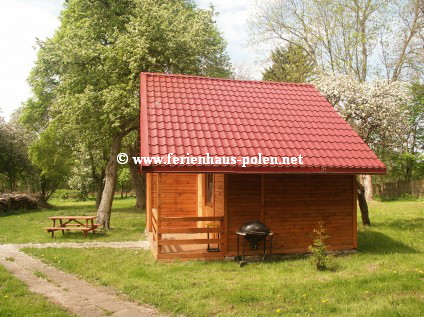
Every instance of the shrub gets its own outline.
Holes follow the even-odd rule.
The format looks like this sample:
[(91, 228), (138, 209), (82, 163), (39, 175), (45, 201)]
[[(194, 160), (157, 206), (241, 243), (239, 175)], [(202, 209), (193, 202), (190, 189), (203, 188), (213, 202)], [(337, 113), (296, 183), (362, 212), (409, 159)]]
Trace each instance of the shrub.
[(322, 220), (319, 223), (319, 228), (313, 230), (313, 240), (312, 244), (307, 248), (312, 254), (312, 260), (318, 270), (326, 270), (328, 267), (329, 257), (328, 250), (328, 246), (325, 241), (330, 237), (327, 235)]
[(86, 191), (82, 190), (62, 189), (58, 189), (52, 196), (52, 198), (56, 198), (62, 200), (67, 200), (84, 201), (88, 199), (88, 194)]

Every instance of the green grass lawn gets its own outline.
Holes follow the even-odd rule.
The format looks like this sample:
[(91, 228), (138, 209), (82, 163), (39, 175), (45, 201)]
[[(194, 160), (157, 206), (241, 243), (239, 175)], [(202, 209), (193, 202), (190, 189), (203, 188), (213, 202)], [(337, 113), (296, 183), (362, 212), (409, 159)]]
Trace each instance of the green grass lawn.
[(110, 286), (140, 302), (153, 304), (162, 311), (189, 316), (365, 316), (424, 316), (424, 202), (372, 202), (371, 207), (371, 219), (374, 226), (365, 229), (359, 226), (359, 249), (357, 254), (334, 258), (335, 271), (316, 272), (308, 259), (301, 258), (261, 264), (250, 264), (242, 268), (233, 262), (185, 262), (163, 263), (154, 261), (148, 251), (105, 249), (78, 250), (72, 249), (27, 249), (26, 251), (65, 271), (75, 273), (92, 283)]
[(111, 218), (111, 223), (112, 229), (106, 232), (99, 231), (94, 236), (91, 232), (84, 240), (82, 232), (66, 232), (64, 236), (59, 230), (55, 234), (55, 238), (52, 238), (50, 233), (48, 233), (43, 228), (52, 226), (52, 221), (48, 219), (49, 216), (72, 215), (96, 215), (96, 210), (93, 201), (80, 202), (53, 200), (48, 202), (55, 207), (52, 209), (42, 209), (34, 212), (14, 214), (0, 217), (0, 243), (31, 243), (64, 242), (117, 241), (136, 240), (144, 239), (145, 217), (145, 213), (137, 211), (134, 207), (135, 205), (135, 199), (116, 199), (113, 204), (113, 210)]
[(30, 316), (48, 317), (53, 316), (75, 316), (64, 309), (50, 302), (43, 296), (31, 293), (26, 285), (10, 274), (4, 267), (0, 266), (0, 316), (5, 317)]

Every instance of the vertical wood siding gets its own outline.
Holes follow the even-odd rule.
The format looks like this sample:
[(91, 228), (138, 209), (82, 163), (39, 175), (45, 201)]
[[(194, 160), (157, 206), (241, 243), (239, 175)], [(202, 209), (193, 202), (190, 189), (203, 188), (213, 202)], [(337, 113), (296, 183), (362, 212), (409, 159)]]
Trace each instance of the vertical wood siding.
[[(180, 174), (164, 173), (162, 176), (160, 186), (160, 209), (159, 211), (160, 217), (197, 217), (197, 174)], [(162, 227), (180, 227), (195, 226), (196, 224), (181, 222), (172, 224), (174, 223), (161, 222)]]
[(264, 175), (261, 187), (261, 175), (237, 174), (228, 175), (228, 199), (229, 243), (228, 248), (229, 256), (237, 253), (237, 237), (235, 232), (244, 222), (262, 220), (274, 233), (274, 253), (283, 253), (306, 252), (312, 240), (311, 236), (314, 228), (318, 227), (319, 220), (323, 222), (329, 236), (328, 243), (333, 250), (344, 249), (352, 249), (356, 247), (356, 236), (354, 222), (355, 197), (354, 188), (354, 175), (298, 175), (270, 174)]
[(235, 232), (243, 224), (250, 221), (260, 221), (261, 197), (261, 174), (229, 174), (227, 183), (228, 203), (227, 201), (228, 215), (228, 252), (236, 254), (237, 250), (237, 236)]

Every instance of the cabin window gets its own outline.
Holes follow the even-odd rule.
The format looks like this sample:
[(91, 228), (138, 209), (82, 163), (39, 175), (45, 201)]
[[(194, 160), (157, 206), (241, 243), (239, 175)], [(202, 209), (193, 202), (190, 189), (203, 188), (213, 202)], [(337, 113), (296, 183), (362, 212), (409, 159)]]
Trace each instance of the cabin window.
[(210, 206), (212, 206), (214, 197), (213, 198), (214, 186), (214, 175), (212, 174), (206, 174), (205, 181), (205, 205)]

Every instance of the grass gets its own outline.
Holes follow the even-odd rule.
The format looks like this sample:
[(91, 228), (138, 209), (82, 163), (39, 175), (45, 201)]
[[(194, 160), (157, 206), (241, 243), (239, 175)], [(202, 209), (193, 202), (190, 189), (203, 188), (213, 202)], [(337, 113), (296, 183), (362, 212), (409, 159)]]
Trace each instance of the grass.
[(34, 271), (33, 274), (37, 277), (48, 281), (49, 280), (47, 275), (43, 272), (39, 271)]
[(75, 316), (64, 309), (50, 302), (43, 296), (31, 293), (25, 284), (10, 274), (4, 267), (0, 266), (0, 316), (4, 317), (27, 316), (37, 316), (41, 317), (60, 316)]
[(59, 230), (55, 234), (55, 238), (52, 238), (50, 233), (43, 229), (52, 225), (52, 221), (48, 219), (49, 216), (72, 215), (95, 215), (96, 211), (93, 201), (79, 202), (54, 200), (48, 201), (55, 207), (52, 209), (42, 209), (38, 211), (27, 213), (20, 213), (0, 217), (0, 243), (37, 243), (60, 242), (118, 241), (140, 240), (145, 238), (144, 232), (145, 222), (145, 214), (138, 211), (133, 207), (135, 204), (135, 199), (119, 199), (114, 201), (111, 222), (113, 228), (106, 232), (97, 231), (93, 236), (90, 232), (85, 240), (81, 232), (66, 232), (64, 236)]
[(336, 271), (316, 271), (308, 259), (302, 258), (259, 264), (250, 264), (242, 268), (233, 262), (185, 262), (163, 263), (154, 261), (148, 251), (105, 249), (78, 250), (72, 249), (30, 249), (24, 250), (65, 271), (77, 274), (92, 283), (109, 286), (128, 295), (133, 300), (154, 305), (161, 310), (175, 315), (182, 314), (188, 316), (362, 316), (424, 316), (424, 202), (398, 201), (394, 202), (374, 202), (370, 205), (372, 228), (359, 227), (359, 250), (358, 254), (334, 258)]

